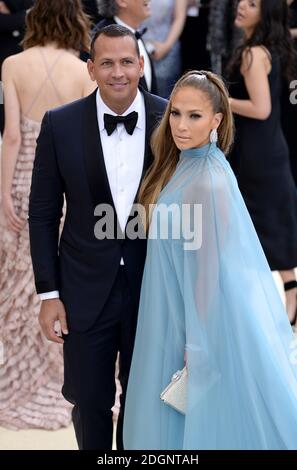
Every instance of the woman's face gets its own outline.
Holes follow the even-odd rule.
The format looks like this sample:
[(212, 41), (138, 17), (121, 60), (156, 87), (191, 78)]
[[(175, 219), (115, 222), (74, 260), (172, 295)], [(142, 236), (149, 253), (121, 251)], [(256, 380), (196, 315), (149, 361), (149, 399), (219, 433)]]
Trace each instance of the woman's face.
[(207, 94), (191, 86), (185, 86), (174, 93), (171, 102), (171, 112), (169, 122), (173, 139), (178, 149), (183, 150), (200, 147), (210, 142), (210, 133), (213, 129), (217, 129), (221, 121), (222, 117), (222, 113), (214, 113), (211, 102)]
[(243, 29), (247, 33), (252, 33), (257, 25), (261, 19), (261, 0), (240, 0), (237, 10), (237, 14), (235, 20), (235, 25), (238, 27)]

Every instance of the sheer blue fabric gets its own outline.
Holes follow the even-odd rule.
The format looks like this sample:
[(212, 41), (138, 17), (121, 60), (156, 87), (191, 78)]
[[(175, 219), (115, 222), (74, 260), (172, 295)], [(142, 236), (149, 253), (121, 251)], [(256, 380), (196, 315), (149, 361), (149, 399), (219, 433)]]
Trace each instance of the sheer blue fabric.
[[(153, 214), (141, 295), (137, 332), (127, 394), (124, 427), (125, 449), (297, 449), (297, 344), (270, 270), (228, 161), (214, 143), (201, 148), (182, 151), (175, 173), (161, 194)], [(175, 206), (200, 204), (202, 208), (202, 222), (194, 231), (201, 230), (202, 236), (201, 248), (185, 249), (186, 236), (178, 239), (169, 233), (169, 237), (155, 236), (165, 222), (158, 210), (162, 204)], [(184, 351), (186, 347), (189, 378), (187, 411), (185, 417), (160, 400), (160, 393), (170, 381), (174, 372), (184, 366)], [(181, 224), (173, 209), (170, 228), (174, 229)]]

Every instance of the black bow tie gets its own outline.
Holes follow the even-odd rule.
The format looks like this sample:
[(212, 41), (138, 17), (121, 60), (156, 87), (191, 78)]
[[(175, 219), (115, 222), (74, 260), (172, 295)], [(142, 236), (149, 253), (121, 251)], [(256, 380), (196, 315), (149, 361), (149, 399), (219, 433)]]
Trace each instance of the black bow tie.
[(104, 125), (108, 135), (109, 136), (113, 133), (119, 123), (123, 123), (128, 134), (132, 135), (135, 129), (138, 119), (138, 113), (134, 111), (129, 114), (125, 116), (116, 115), (116, 116), (108, 114), (104, 114)]
[(141, 30), (137, 30), (136, 29), (135, 36), (137, 40), (141, 39), (144, 34), (146, 33), (147, 29), (146, 27)]

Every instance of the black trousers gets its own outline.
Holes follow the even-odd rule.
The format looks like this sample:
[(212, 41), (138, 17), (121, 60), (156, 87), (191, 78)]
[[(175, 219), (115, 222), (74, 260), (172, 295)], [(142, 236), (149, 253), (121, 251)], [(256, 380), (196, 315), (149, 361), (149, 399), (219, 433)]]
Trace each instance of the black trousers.
[(117, 429), (117, 449), (123, 450), (123, 441), (122, 437), (124, 408), (127, 385), (133, 350), (137, 318), (137, 307), (132, 303), (124, 267), (120, 266), (118, 274), (108, 299), (95, 324), (87, 332), (80, 332), (70, 331), (68, 335), (64, 337), (64, 384), (62, 390), (64, 397), (74, 405), (72, 416), (79, 449), (84, 450), (107, 450), (112, 449), (113, 422), (111, 409), (114, 405), (116, 388), (115, 383), (115, 364), (118, 351), (120, 352), (120, 370), (119, 377), (123, 391), (121, 398), (121, 407)]

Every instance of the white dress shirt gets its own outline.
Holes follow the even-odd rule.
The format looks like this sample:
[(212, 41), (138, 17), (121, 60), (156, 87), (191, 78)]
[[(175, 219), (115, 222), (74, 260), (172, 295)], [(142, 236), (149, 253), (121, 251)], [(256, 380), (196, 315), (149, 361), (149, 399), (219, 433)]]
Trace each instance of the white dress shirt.
[[(127, 134), (124, 124), (118, 124), (116, 129), (109, 137), (104, 126), (104, 113), (115, 115), (117, 114), (109, 108), (102, 99), (98, 88), (96, 96), (98, 126), (102, 147), (104, 160), (110, 188), (120, 227), (124, 231), (140, 182), (143, 170), (145, 147), (145, 135), (146, 127), (145, 106), (143, 96), (138, 89), (136, 97), (131, 105), (123, 114), (123, 117), (135, 110), (138, 114), (138, 119), (136, 127), (132, 135)], [(53, 291), (39, 294), (41, 300), (59, 298), (59, 291)]]
[[(144, 58), (144, 76), (147, 84), (148, 90), (149, 91), (151, 91), (152, 83), (152, 74), (151, 65), (150, 61), (149, 56), (145, 48), (143, 41), (139, 38), (138, 42), (140, 53)], [(130, 26), (125, 23), (116, 16), (114, 18), (117, 24), (118, 24), (127, 28), (135, 34), (136, 30), (134, 29)]]

